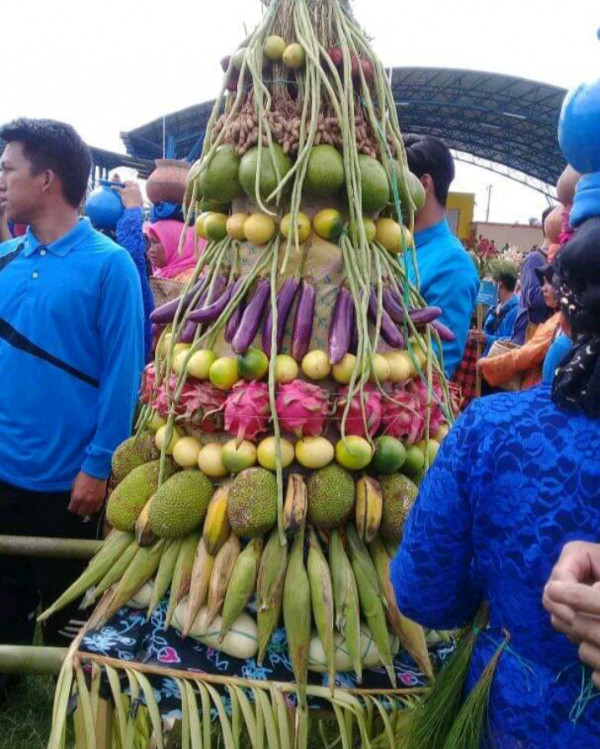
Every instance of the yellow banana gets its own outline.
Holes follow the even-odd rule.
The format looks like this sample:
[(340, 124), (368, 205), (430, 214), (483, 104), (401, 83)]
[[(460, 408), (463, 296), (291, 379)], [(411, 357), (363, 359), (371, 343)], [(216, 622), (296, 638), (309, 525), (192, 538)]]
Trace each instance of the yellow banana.
[(299, 474), (292, 474), (289, 476), (283, 512), (284, 516), (284, 530), (294, 532), (300, 528), (305, 522), (308, 504), (307, 489), (303, 477)]
[(356, 526), (361, 540), (367, 543), (373, 539), (379, 529), (382, 517), (383, 501), (381, 489), (379, 483), (372, 477), (365, 476), (359, 479), (356, 484), (355, 515)]
[(212, 556), (216, 555), (227, 540), (231, 531), (227, 513), (227, 506), (230, 484), (225, 484), (217, 488), (208, 506), (203, 529), (203, 539), (208, 554)]
[(226, 595), (228, 584), (237, 559), (241, 551), (241, 545), (239, 539), (232, 533), (216, 555), (211, 575), (208, 592), (207, 611), (205, 625), (208, 629), (220, 612)]

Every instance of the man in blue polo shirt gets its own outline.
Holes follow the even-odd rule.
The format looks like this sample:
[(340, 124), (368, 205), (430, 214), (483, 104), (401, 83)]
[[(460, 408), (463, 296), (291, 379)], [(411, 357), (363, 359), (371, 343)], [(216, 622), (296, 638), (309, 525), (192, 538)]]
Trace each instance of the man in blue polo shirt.
[[(0, 138), (7, 144), (0, 159), (0, 199), (9, 220), (29, 225), (26, 236), (0, 244), (0, 533), (15, 535), (92, 538), (97, 535), (99, 514), (104, 503), (112, 453), (119, 443), (129, 436), (143, 362), (143, 318), (140, 281), (129, 253), (93, 229), (88, 220), (77, 215), (87, 187), (91, 166), (89, 150), (71, 126), (52, 121), (22, 119), (0, 127)], [(0, 557), (0, 643), (31, 642), (39, 598), (46, 606), (81, 572), (81, 564), (71, 561)], [(76, 632), (82, 616), (72, 607), (50, 620), (44, 634), (47, 643), (64, 645)]]
[[(447, 376), (451, 377), (463, 358), (479, 286), (479, 279), (473, 262), (458, 239), (451, 231), (446, 215), (446, 203), (450, 186), (455, 174), (453, 158), (445, 144), (431, 136), (408, 135), (404, 140), (409, 169), (420, 179), (426, 194), (426, 201), (415, 217), (415, 232), (414, 236), (421, 293), (428, 305), (441, 307), (443, 311), (440, 321), (453, 331), (456, 340), (443, 343), (444, 368)], [(417, 283), (417, 273), (409, 258), (407, 264), (410, 280)]]

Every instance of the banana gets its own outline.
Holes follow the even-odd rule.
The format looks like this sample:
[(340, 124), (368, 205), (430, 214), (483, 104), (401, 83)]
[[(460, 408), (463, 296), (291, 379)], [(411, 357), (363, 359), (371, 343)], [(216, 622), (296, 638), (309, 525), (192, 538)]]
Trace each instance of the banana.
[(229, 538), (221, 548), (215, 558), (214, 564), (212, 569), (208, 592), (207, 610), (205, 622), (205, 628), (210, 627), (216, 617), (220, 612), (224, 601), (230, 579), (237, 559), (241, 551), (241, 545), (239, 540), (234, 534), (230, 534)]
[(360, 537), (365, 543), (369, 543), (375, 536), (380, 526), (382, 518), (383, 499), (381, 489), (379, 483), (372, 477), (365, 476), (359, 479), (356, 484), (355, 517), (356, 527)]
[(208, 506), (203, 529), (203, 538), (207, 553), (212, 556), (216, 556), (229, 537), (231, 531), (227, 513), (227, 506), (230, 484), (224, 484), (217, 488)]
[(136, 541), (140, 547), (151, 546), (157, 538), (150, 528), (149, 523), (149, 514), (152, 497), (147, 502), (136, 520), (134, 529)]
[(284, 516), (284, 530), (294, 532), (300, 528), (304, 524), (306, 517), (308, 504), (307, 491), (306, 485), (303, 478), (300, 474), (292, 474), (289, 476), (283, 512)]

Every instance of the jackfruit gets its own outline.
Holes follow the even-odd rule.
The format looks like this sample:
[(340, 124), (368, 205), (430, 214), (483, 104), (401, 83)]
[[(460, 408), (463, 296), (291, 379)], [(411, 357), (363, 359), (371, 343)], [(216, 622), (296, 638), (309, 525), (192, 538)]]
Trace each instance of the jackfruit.
[(252, 467), (241, 472), (234, 480), (230, 486), (227, 506), (228, 519), (234, 533), (238, 536), (244, 538), (249, 538), (263, 535), (271, 529), (277, 521), (277, 482), (275, 476), (268, 470), (258, 467)]
[(200, 470), (184, 470), (174, 475), (159, 488), (154, 495), (150, 504), (149, 515), (149, 526), (153, 533), (162, 538), (175, 538), (185, 536), (200, 526), (205, 517), (207, 508), (213, 493), (213, 488), (209, 479)]
[(123, 442), (115, 451), (113, 455), (111, 465), (112, 473), (111, 480), (114, 485), (118, 485), (132, 470), (144, 464), (158, 459), (160, 454), (155, 445), (154, 433), (147, 431), (143, 431), (139, 436), (134, 435)]
[[(138, 517), (142, 511), (146, 503), (156, 491), (158, 484), (160, 461), (156, 460), (134, 468), (117, 486), (111, 494), (107, 504), (107, 520), (115, 529), (123, 531), (133, 531)], [(164, 479), (171, 477), (176, 470), (175, 464), (169, 458), (165, 465)]]
[(308, 499), (307, 521), (315, 527), (326, 530), (338, 527), (348, 516), (353, 509), (355, 498), (355, 488), (354, 481), (350, 473), (336, 464), (331, 464), (314, 472), (307, 481)]
[(382, 519), (379, 531), (382, 538), (388, 541), (399, 543), (402, 537), (404, 523), (412, 506), (418, 494), (418, 488), (411, 480), (401, 473), (397, 473), (379, 477), (383, 500), (382, 513)]

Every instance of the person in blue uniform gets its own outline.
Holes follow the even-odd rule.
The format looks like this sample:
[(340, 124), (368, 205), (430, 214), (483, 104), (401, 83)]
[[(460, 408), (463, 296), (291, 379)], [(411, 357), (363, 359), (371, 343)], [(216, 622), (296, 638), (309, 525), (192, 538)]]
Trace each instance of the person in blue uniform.
[(489, 708), (489, 738), (484, 745), (502, 749), (600, 748), (600, 700), (594, 699), (580, 709), (582, 689), (591, 679), (578, 660), (577, 646), (552, 628), (550, 618), (542, 604), (543, 589), (566, 542), (597, 540), (600, 526), (600, 314), (600, 217), (582, 225), (554, 260), (554, 284), (562, 313), (573, 332), (573, 346), (551, 383), (518, 393), (496, 395), (474, 402), (452, 429), (421, 486), (419, 495), (405, 527), (403, 542), (391, 567), (391, 577), (401, 612), (428, 628), (447, 630), (468, 624), (484, 600), (490, 602), (490, 628), (478, 634), (466, 689), (471, 690), (508, 632), (510, 647), (502, 651), (492, 683)]
[(519, 305), (519, 298), (515, 293), (517, 274), (515, 268), (508, 264), (503, 264), (492, 272), (493, 279), (496, 283), (498, 288), (498, 304), (490, 307), (484, 321), (482, 333), (476, 330), (471, 330), (471, 338), (479, 341), (485, 346), (481, 356), (486, 357), (495, 341), (508, 340), (512, 338)]
[(409, 168), (420, 180), (425, 190), (426, 198), (424, 206), (416, 213), (414, 237), (418, 270), (414, 268), (411, 259), (407, 258), (407, 267), (410, 280), (414, 283), (419, 281), (421, 293), (428, 305), (441, 307), (443, 311), (440, 320), (455, 333), (455, 340), (443, 343), (444, 370), (449, 379), (462, 361), (479, 287), (479, 278), (473, 262), (459, 240), (451, 231), (446, 214), (446, 203), (450, 186), (455, 176), (454, 162), (449, 150), (443, 142), (431, 136), (420, 136), (412, 135), (405, 138), (406, 154)]
[[(0, 514), (0, 529), (3, 534), (76, 538), (96, 537), (99, 513), (104, 504), (113, 451), (130, 433), (143, 362), (143, 311), (139, 276), (129, 253), (92, 228), (88, 218), (79, 218), (79, 209), (87, 188), (92, 161), (87, 147), (72, 127), (56, 121), (21, 119), (0, 127), (0, 137), (6, 145), (0, 160), (0, 198), (8, 220), (28, 225), (26, 235), (0, 244)], [(79, 575), (85, 564), (77, 561), (0, 557), (0, 643), (31, 643), (38, 604), (48, 605)], [(66, 645), (77, 632), (83, 620), (76, 604), (49, 620), (43, 634), (48, 644)]]

